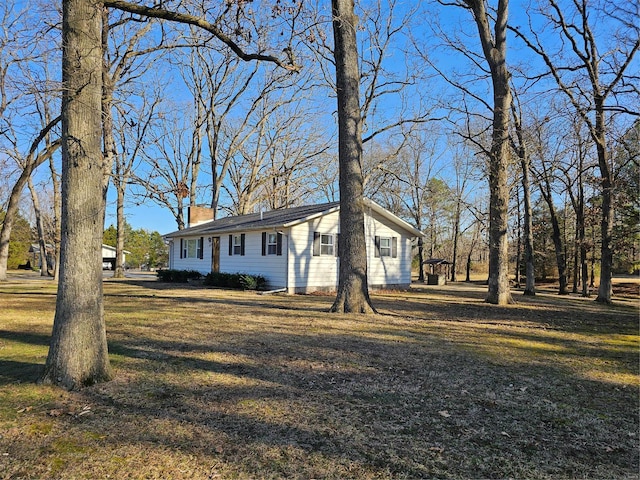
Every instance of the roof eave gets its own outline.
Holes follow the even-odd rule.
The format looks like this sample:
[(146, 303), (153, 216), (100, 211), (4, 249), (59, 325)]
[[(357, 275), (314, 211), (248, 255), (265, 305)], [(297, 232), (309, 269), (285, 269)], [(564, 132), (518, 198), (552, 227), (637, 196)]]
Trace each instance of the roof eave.
[(287, 228), (308, 222), (317, 218), (339, 211), (340, 207), (339, 204), (321, 212), (318, 212), (314, 214), (288, 222), (286, 222), (281, 225), (282, 228)]
[(417, 229), (407, 222), (384, 208), (372, 200), (364, 197), (364, 203), (377, 213), (387, 219), (402, 227), (405, 230), (410, 233), (415, 237), (421, 237), (426, 235), (423, 232)]

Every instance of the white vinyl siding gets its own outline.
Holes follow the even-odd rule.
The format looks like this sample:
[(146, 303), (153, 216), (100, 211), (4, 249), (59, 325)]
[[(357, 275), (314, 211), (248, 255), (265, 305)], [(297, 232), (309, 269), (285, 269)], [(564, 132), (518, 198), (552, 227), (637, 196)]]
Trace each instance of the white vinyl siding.
[[(336, 289), (338, 280), (338, 273), (339, 257), (335, 255), (339, 230), (339, 213), (337, 211), (292, 227), (289, 236), (289, 267), (288, 286), (290, 291), (312, 291), (319, 288), (327, 289)], [(321, 254), (320, 239), (318, 235), (332, 235), (334, 249), (333, 254)], [(317, 250), (314, 256), (314, 238), (317, 242)]]
[[(248, 231), (241, 234), (235, 234), (231, 235), (232, 248), (233, 255), (221, 254), (220, 259), (220, 271), (227, 273), (245, 273), (255, 275), (260, 275), (266, 278), (269, 289), (284, 288), (286, 281), (285, 275), (286, 269), (286, 256), (270, 255), (262, 256), (262, 231)], [(234, 237), (238, 237), (244, 234), (244, 255), (235, 254), (234, 243)], [(221, 235), (221, 243), (220, 248), (221, 252), (228, 252), (229, 246), (229, 235)], [(283, 251), (286, 247), (286, 238), (283, 238)]]
[(170, 268), (178, 270), (195, 270), (205, 274), (210, 272), (211, 268), (212, 245), (209, 237), (197, 236), (199, 237), (175, 238), (170, 246)]
[[(412, 238), (388, 220), (377, 215), (369, 210), (365, 216), (365, 230), (367, 238), (368, 281), (370, 287), (375, 287), (411, 285)], [(377, 241), (379, 249), (375, 247)]]

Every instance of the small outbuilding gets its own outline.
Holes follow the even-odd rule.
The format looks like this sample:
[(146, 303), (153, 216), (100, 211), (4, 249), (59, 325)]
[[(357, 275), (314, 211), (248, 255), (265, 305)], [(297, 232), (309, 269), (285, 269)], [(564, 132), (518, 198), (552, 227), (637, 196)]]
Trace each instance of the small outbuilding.
[[(108, 245), (102, 244), (102, 249), (103, 269), (108, 270), (115, 270), (116, 258), (117, 258), (116, 247)], [(126, 254), (131, 253), (125, 250), (122, 253), (122, 263), (124, 264), (126, 261)]]
[(423, 262), (423, 266), (429, 266), (429, 271), (427, 275), (427, 285), (445, 285), (448, 274), (449, 267), (452, 263), (447, 260), (443, 259), (432, 258)]

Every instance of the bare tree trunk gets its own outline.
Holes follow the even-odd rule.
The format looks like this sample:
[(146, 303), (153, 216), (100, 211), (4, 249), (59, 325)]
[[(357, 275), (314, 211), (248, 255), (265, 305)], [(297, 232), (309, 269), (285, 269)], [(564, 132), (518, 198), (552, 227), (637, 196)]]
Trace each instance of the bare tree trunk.
[(516, 228), (517, 232), (516, 253), (515, 268), (515, 272), (514, 281), (516, 288), (520, 288), (521, 284), (521, 272), (522, 252), (522, 217), (520, 205), (519, 190), (516, 185), (516, 200), (517, 210), (516, 214), (517, 218), (517, 223)]
[(531, 186), (530, 177), (531, 161), (527, 149), (522, 128), (521, 118), (516, 109), (514, 103), (512, 110), (518, 143), (516, 150), (520, 161), (522, 175), (521, 182), (523, 190), (523, 195), (524, 209), (523, 216), (524, 230), (523, 234), (524, 240), (525, 284), (523, 295), (528, 296), (535, 296), (535, 280), (534, 257), (533, 235), (532, 218)]
[(458, 254), (458, 247), (460, 232), (461, 205), (461, 200), (462, 199), (458, 198), (456, 204), (456, 209), (454, 219), (453, 251), (452, 260), (451, 276), (450, 278), (452, 282), (456, 281), (457, 260)]
[(509, 123), (512, 98), (509, 83), (510, 76), (506, 61), (506, 38), (509, 0), (499, 0), (494, 23), (494, 33), (492, 34), (489, 23), (490, 15), (486, 10), (485, 0), (465, 0), (465, 4), (472, 10), (481, 42), (484, 55), (491, 72), (493, 91), (493, 118), (492, 143), (489, 158), (490, 219), (489, 232), (489, 269), (487, 303), (502, 305), (513, 302), (510, 291), (508, 273), (508, 210), (509, 196), (508, 175), (509, 143)]
[(113, 278), (125, 278), (124, 271), (124, 248), (126, 228), (125, 229), (124, 200), (125, 194), (124, 189), (127, 186), (119, 184), (116, 188), (117, 197), (116, 204), (116, 257)]
[(576, 230), (574, 235), (573, 256), (572, 289), (572, 293), (577, 294), (579, 290), (579, 273), (580, 269), (579, 262), (579, 246), (580, 242), (579, 233), (579, 222), (576, 218), (576, 222), (575, 226)]
[[(103, 60), (102, 69), (102, 111), (103, 119), (102, 123), (104, 147), (105, 183), (105, 191), (111, 174), (111, 169), (117, 154), (114, 134), (113, 107), (113, 95), (116, 87), (114, 78), (110, 75), (109, 64), (106, 54), (108, 48), (109, 28), (109, 11), (105, 7), (102, 14), (102, 35), (101, 39)], [(114, 268), (113, 278), (124, 278), (123, 260), (124, 240), (124, 189), (127, 185), (120, 182), (121, 178), (117, 178), (112, 183), (116, 189), (117, 196), (116, 211), (116, 258)]]
[(418, 256), (419, 264), (418, 281), (424, 283), (425, 279), (424, 274), (424, 268), (423, 264), (424, 260), (424, 240), (421, 235), (418, 239)]
[(362, 166), (362, 131), (360, 105), (360, 80), (356, 37), (357, 19), (354, 12), (354, 0), (332, 0), (333, 25), (335, 46), (336, 80), (338, 104), (339, 156), (340, 216), (340, 242), (339, 247), (340, 257), (338, 294), (331, 310), (332, 312), (370, 313), (374, 311), (368, 292), (366, 245), (364, 226), (363, 179)]
[(478, 238), (480, 234), (480, 227), (479, 222), (476, 222), (476, 227), (474, 228), (474, 232), (472, 238), (471, 244), (470, 244), (466, 261), (466, 273), (465, 282), (471, 282), (470, 274), (472, 265), (472, 255), (476, 245), (478, 242)]
[(20, 197), (23, 189), (34, 169), (50, 157), (60, 145), (58, 141), (47, 146), (47, 148), (34, 159), (33, 156), (39, 142), (45, 137), (48, 132), (59, 120), (59, 117), (53, 121), (42, 131), (37, 139), (33, 142), (32, 147), (23, 169), (10, 194), (5, 213), (4, 221), (0, 230), (0, 281), (5, 281), (7, 278), (7, 265), (9, 254), (9, 247), (11, 232), (13, 226), (13, 222), (18, 211)]
[(566, 268), (566, 257), (564, 249), (564, 244), (557, 215), (551, 199), (548, 200), (548, 201), (552, 226), (552, 238), (554, 245), (557, 266), (559, 278), (559, 289), (558, 293), (561, 295), (565, 295), (569, 293), (567, 289), (568, 286)]
[(30, 177), (28, 179), (28, 186), (32, 200), (34, 211), (38, 236), (38, 241), (40, 252), (40, 270), (41, 276), (48, 276), (50, 273), (48, 267), (46, 241), (41, 209), (37, 193)]
[(577, 227), (577, 231), (580, 255), (579, 264), (580, 262), (580, 275), (582, 290), (581, 295), (587, 298), (590, 294), (588, 276), (588, 265), (585, 222), (584, 199), (583, 164), (583, 158), (580, 154), (578, 189), (578, 202), (576, 215), (578, 224)]
[(560, 226), (558, 216), (554, 204), (549, 175), (545, 166), (544, 168), (543, 178), (539, 179), (540, 192), (548, 207), (552, 228), (552, 239), (554, 246), (557, 267), (559, 278), (559, 294), (564, 295), (569, 293), (567, 289), (566, 259)]
[(592, 132), (598, 155), (598, 162), (601, 175), (602, 199), (601, 240), (601, 260), (600, 281), (596, 301), (609, 304), (612, 302), (612, 278), (613, 256), (612, 246), (614, 218), (613, 195), (613, 177), (606, 149), (604, 99), (600, 94), (595, 94), (595, 108), (596, 112), (595, 127)]
[[(609, 304), (612, 296), (612, 285), (611, 281), (613, 261), (612, 243), (614, 215), (613, 194), (615, 176), (609, 163), (606, 140), (607, 132), (605, 119), (607, 98), (623, 92), (633, 83), (634, 75), (626, 76), (625, 72), (634, 65), (632, 60), (640, 49), (640, 39), (637, 34), (627, 34), (629, 25), (624, 8), (613, 2), (606, 2), (600, 5), (595, 2), (580, 1), (568, 2), (575, 9), (571, 13), (568, 6), (555, 0), (548, 0), (550, 14), (545, 15), (561, 36), (561, 40), (575, 56), (566, 64), (557, 63), (559, 59), (568, 58), (563, 55), (550, 55), (540, 43), (541, 38), (533, 34), (534, 42), (517, 28), (513, 29), (544, 61), (559, 87), (575, 108), (577, 113), (588, 127), (590, 135), (596, 145), (601, 181), (602, 206), (601, 229), (601, 258), (600, 283), (596, 301)], [(615, 49), (599, 48), (598, 43), (603, 37), (594, 33), (590, 20), (599, 18), (603, 12), (613, 22), (607, 25), (608, 33), (617, 40)], [(616, 107), (622, 105), (619, 97), (615, 102)], [(623, 113), (634, 113), (622, 106)], [(585, 79), (589, 84), (580, 85), (581, 79)], [(636, 94), (638, 90), (630, 89), (628, 93)], [(595, 121), (590, 117), (595, 112)], [(630, 21), (638, 20), (632, 16)], [(608, 84), (602, 82), (606, 77)]]
[(60, 223), (61, 219), (61, 202), (60, 195), (61, 191), (59, 178), (55, 168), (55, 164), (51, 157), (49, 160), (49, 165), (51, 174), (53, 194), (54, 227), (54, 236), (53, 241), (55, 258), (54, 259), (54, 266), (53, 277), (54, 281), (58, 281), (60, 259), (61, 227)]
[(60, 277), (51, 343), (42, 382), (73, 389), (111, 378), (104, 319), (102, 289), (101, 250), (105, 208), (104, 159), (101, 149), (102, 127), (102, 44), (101, 39), (102, 3), (89, 0), (64, 0), (63, 5), (63, 58), (62, 139), (63, 153), (62, 190), (62, 225)]

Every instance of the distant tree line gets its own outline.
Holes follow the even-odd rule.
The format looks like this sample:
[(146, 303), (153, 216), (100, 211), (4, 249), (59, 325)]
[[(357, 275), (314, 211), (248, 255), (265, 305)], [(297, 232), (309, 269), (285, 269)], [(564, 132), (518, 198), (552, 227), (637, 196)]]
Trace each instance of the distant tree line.
[[(125, 267), (139, 269), (141, 268), (154, 269), (166, 267), (168, 263), (168, 248), (159, 232), (142, 229), (133, 229), (129, 224), (125, 222), (124, 229), (124, 250), (127, 250)], [(117, 239), (117, 228), (112, 224), (104, 230), (103, 244), (115, 247)]]

